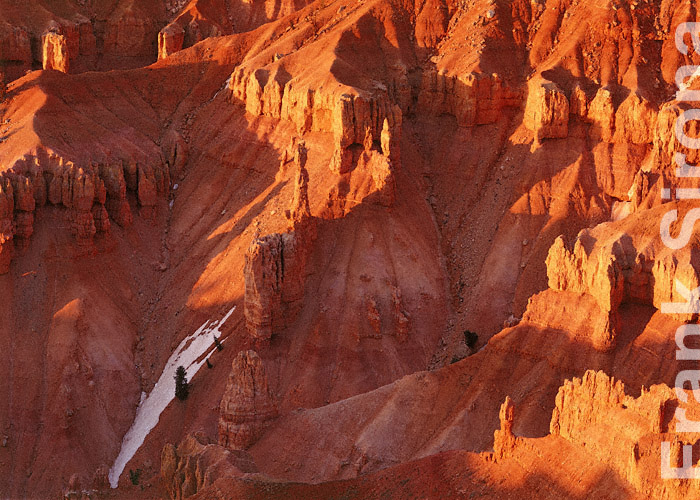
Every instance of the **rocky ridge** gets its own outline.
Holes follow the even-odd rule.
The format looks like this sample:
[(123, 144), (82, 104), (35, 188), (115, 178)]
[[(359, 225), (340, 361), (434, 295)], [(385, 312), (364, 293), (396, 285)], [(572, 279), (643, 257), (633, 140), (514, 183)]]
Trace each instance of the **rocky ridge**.
[(91, 251), (93, 238), (96, 234), (109, 232), (111, 219), (121, 226), (128, 226), (133, 218), (126, 192), (134, 193), (142, 216), (153, 218), (159, 196), (164, 197), (170, 190), (170, 180), (169, 167), (158, 159), (156, 164), (114, 161), (109, 163), (79, 166), (56, 155), (43, 151), (34, 156), (25, 157), (17, 162), (12, 168), (0, 173), (0, 226), (3, 230), (0, 252), (1, 257), (0, 274), (8, 272), (14, 246), (21, 250), (27, 247), (33, 233), (34, 215), (37, 208), (47, 205), (59, 206), (65, 210), (65, 217), (81, 251)]
[[(675, 279), (694, 289), (696, 240), (674, 256), (658, 243), (658, 221), (667, 209), (687, 211), (689, 203), (675, 200), (662, 204), (661, 188), (672, 182), (676, 144), (670, 138), (675, 117), (689, 105), (669, 100), (677, 66), (670, 27), (693, 16), (677, 2), (642, 2), (600, 10), (580, 2), (423, 2), (421, 6), (379, 1), (317, 5), (243, 35), (217, 38), (174, 53), (180, 32), (162, 52), (167, 56), (150, 68), (109, 76), (130, 81), (115, 91), (94, 75), (59, 75), (22, 80), (10, 90), (14, 98), (42, 87), (49, 108), (58, 89), (70, 105), (81, 102), (65, 87), (99, 83), (98, 98), (135, 90), (126, 101), (145, 103), (140, 112), (119, 117), (149, 138), (127, 140), (154, 151), (149, 160), (77, 160), (79, 148), (56, 148), (56, 167), (31, 152), (6, 174), (0, 206), (3, 263), (12, 245), (24, 246), (41, 216), (36, 207), (43, 203), (62, 207), (82, 248), (112, 221), (126, 220), (136, 204), (151, 219), (157, 193), (173, 195), (167, 225), (152, 231), (116, 230), (126, 249), (142, 240), (159, 249), (171, 245), (174, 265), (153, 281), (124, 293), (123, 309), (138, 302), (147, 321), (134, 336), (134, 350), (146, 350), (140, 359), (157, 360), (187, 325), (238, 299), (244, 303), (223, 357), (256, 346), (281, 410), (262, 436), (249, 447), (260, 467), (290, 481), (357, 480), (458, 447), (477, 455), (494, 447), (498, 460), (479, 468), (533, 466), (532, 449), (552, 458), (559, 443), (577, 460), (593, 458), (595, 470), (623, 489), (655, 490), (635, 467), (616, 463), (608, 443), (593, 443), (591, 435), (616, 435), (597, 420), (578, 418), (577, 407), (634, 421), (632, 436), (616, 436), (626, 451), (639, 442), (645, 464), (643, 433), (658, 435), (656, 404), (634, 403), (612, 382), (585, 375), (584, 390), (565, 384), (561, 404), (554, 398), (563, 381), (594, 367), (621, 378), (636, 392), (644, 383), (673, 383), (673, 327), (691, 317), (660, 317), (662, 303), (684, 301)], [(203, 427), (211, 437), (218, 427), (217, 413), (191, 409), (217, 407), (227, 374), (215, 367), (199, 376), (214, 389), (189, 407), (171, 407), (135, 465), (166, 440), (180, 443), (180, 433)], [(81, 143), (82, 151), (124, 152), (127, 144), (73, 136), (54, 113), (29, 119), (38, 139)], [(173, 495), (182, 495), (184, 473), (189, 494), (204, 487), (190, 463), (176, 474), (183, 454), (166, 458)], [(480, 332), (474, 355), (447, 367), (450, 343), (467, 328)], [(59, 29), (48, 39), (52, 62), (78, 72), (71, 55), (71, 36)], [(14, 259), (12, 279), (39, 262), (48, 245), (34, 234), (38, 249)], [(3, 158), (21, 157), (29, 150), (18, 131), (3, 142)], [(535, 444), (526, 436), (543, 435), (556, 405), (558, 430)], [(186, 89), (171, 99), (162, 84), (181, 78)], [(449, 281), (450, 305), (441, 298), (443, 282), (424, 271), (428, 267)], [(245, 426), (257, 427), (259, 414), (241, 403)], [(342, 290), (325, 303), (313, 296), (337, 283)], [(305, 450), (316, 442), (321, 424), (328, 447)], [(83, 110), (95, 123), (105, 123), (102, 111)], [(71, 288), (55, 302), (62, 305), (81, 292)], [(2, 331), (14, 332), (23, 322), (3, 320)], [(160, 158), (164, 129), (174, 134)], [(499, 432), (494, 436), (498, 408), (505, 396)], [(445, 358), (432, 354), (441, 334)], [(433, 371), (400, 377), (424, 368), (433, 356)], [(304, 359), (298, 372), (283, 360)], [(178, 192), (169, 193), (169, 177), (178, 180)], [(530, 481), (548, 482), (551, 476), (534, 474)], [(18, 414), (29, 411), (8, 397)], [(88, 460), (78, 467), (93, 471), (96, 465)], [(33, 487), (17, 481), (15, 493)], [(143, 387), (128, 385), (135, 399)], [(111, 263), (109, 254), (90, 261)], [(501, 331), (504, 318), (517, 318)], [(17, 287), (16, 297), (30, 296)]]

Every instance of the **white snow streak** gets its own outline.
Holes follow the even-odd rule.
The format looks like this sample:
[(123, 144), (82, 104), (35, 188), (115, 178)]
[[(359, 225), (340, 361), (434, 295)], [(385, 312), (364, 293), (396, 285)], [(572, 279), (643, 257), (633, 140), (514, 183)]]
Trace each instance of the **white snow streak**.
[[(162, 413), (174, 397), (175, 389), (174, 375), (178, 366), (185, 366), (187, 374), (187, 379), (191, 380), (201, 367), (217, 348), (210, 349), (214, 344), (213, 336), (221, 336), (220, 329), (235, 310), (235, 305), (221, 321), (215, 321), (209, 326), (209, 321), (205, 322), (197, 331), (183, 340), (175, 350), (167, 362), (159, 379), (148, 396), (142, 397), (132, 426), (123, 438), (121, 450), (109, 473), (109, 480), (112, 488), (116, 488), (120, 477), (125, 467), (138, 450), (151, 430), (156, 426)], [(205, 357), (198, 362), (196, 360), (206, 353)]]

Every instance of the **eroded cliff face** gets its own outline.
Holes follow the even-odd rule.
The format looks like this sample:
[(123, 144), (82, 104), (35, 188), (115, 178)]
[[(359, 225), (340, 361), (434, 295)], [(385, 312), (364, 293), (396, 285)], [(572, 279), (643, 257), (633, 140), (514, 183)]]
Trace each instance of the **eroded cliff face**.
[(243, 476), (245, 474), (258, 472), (254, 463), (248, 454), (241, 450), (227, 450), (215, 443), (209, 443), (205, 436), (190, 434), (178, 445), (167, 444), (162, 450), (160, 472), (170, 498), (180, 500), (191, 497), (201, 490), (210, 486), (218, 479), (224, 477), (230, 478)]
[(140, 215), (153, 219), (158, 199), (163, 197), (171, 190), (168, 164), (142, 165), (135, 162), (122, 163), (118, 161), (81, 167), (54, 154), (40, 151), (37, 156), (26, 157), (16, 162), (14, 166), (0, 175), (3, 185), (0, 195), (3, 200), (2, 223), (4, 239), (0, 246), (4, 258), (0, 273), (8, 272), (13, 246), (26, 249), (34, 231), (33, 227), (36, 208), (48, 205), (61, 207), (66, 221), (81, 251), (89, 253), (94, 250), (93, 239), (96, 234), (109, 232), (112, 220), (125, 227), (132, 223), (133, 217), (127, 197), (127, 189), (133, 193), (138, 201)]
[(150, 0), (145, 2), (108, 2), (100, 0), (88, 2), (60, 2), (54, 5), (47, 5), (33, 1), (21, 5), (11, 2), (3, 2), (0, 17), (0, 59), (6, 68), (10, 81), (19, 78), (26, 72), (36, 69), (54, 69), (65, 73), (142, 67), (156, 61), (158, 32), (176, 15), (183, 6), (181, 1)]
[[(676, 398), (676, 394), (667, 386), (653, 386), (636, 398), (626, 395), (624, 384), (602, 372), (587, 371), (582, 378), (568, 379), (558, 392), (550, 426), (551, 434), (559, 436), (586, 449), (587, 453), (606, 464), (639, 492), (647, 496), (677, 498), (698, 495), (698, 487), (696, 481), (676, 481), (672, 488), (664, 481), (659, 479), (659, 452), (663, 440), (671, 443), (671, 463), (665, 465), (669, 467), (682, 467), (682, 444), (695, 443), (697, 438), (695, 434), (684, 434), (683, 441), (679, 440), (681, 434), (675, 434), (674, 410), (681, 404)], [(698, 405), (694, 402), (684, 406), (689, 415), (697, 415)]]
[[(613, 9), (580, 2), (385, 2), (201, 2), (118, 5), (112, 10), (66, 22), (48, 14), (33, 24), (13, 20), (0, 27), (0, 40), (10, 80), (43, 63), (47, 69), (12, 82), (1, 107), (0, 296), (12, 311), (0, 317), (4, 373), (11, 382), (0, 424), (7, 422), (7, 459), (0, 459), (0, 488), (15, 496), (50, 495), (65, 485), (78, 492), (77, 473), (85, 483), (116, 455), (142, 391), (150, 390), (173, 346), (204, 321), (238, 306), (223, 335), (225, 346), (193, 379), (190, 402), (168, 408), (126, 469), (161, 470), (170, 497), (268, 490), (265, 479), (235, 481), (243, 472), (232, 449), (248, 449), (260, 471), (284, 482), (305, 481), (323, 484), (275, 486), (327, 493), (328, 481), (345, 479), (361, 488), (404, 473), (415, 464), (449, 464), (457, 477), (485, 477), (492, 486), (437, 480), (447, 497), (461, 489), (497, 496), (521, 495), (540, 487), (551, 498), (586, 496), (570, 484), (600, 485), (589, 497), (663, 494), (650, 474), (658, 437), (668, 431), (666, 390), (641, 387), (675, 380), (673, 331), (688, 315), (660, 316), (662, 304), (685, 299), (674, 280), (696, 287), (695, 237), (684, 252), (670, 253), (658, 240), (658, 221), (667, 209), (689, 210), (687, 202), (661, 200), (661, 188), (676, 190), (674, 152), (698, 158), (672, 138), (675, 120), (689, 105), (672, 100), (678, 64), (697, 62), (697, 55), (677, 57), (672, 27), (695, 16), (680, 2), (622, 4)], [(471, 355), (452, 365), (467, 329), (480, 333)], [(83, 70), (128, 67), (155, 60), (160, 61), (145, 69), (72, 75)], [(142, 494), (124, 475), (116, 494), (130, 499)], [(588, 369), (605, 370), (641, 397), (628, 397), (619, 384)], [(99, 435), (99, 451), (76, 432), (82, 427)], [(559, 471), (546, 464), (560, 460), (559, 445), (573, 460)], [(405, 497), (432, 494), (408, 483)], [(70, 455), (76, 444), (90, 450), (83, 458)], [(437, 454), (463, 449), (455, 461)], [(54, 470), (45, 466), (56, 456), (63, 458)], [(629, 422), (623, 431), (604, 422)]]
[[(550, 250), (546, 261), (550, 289), (559, 292), (572, 292), (591, 297), (595, 304), (591, 310), (595, 343), (603, 350), (613, 348), (621, 326), (618, 312), (625, 303), (643, 304), (657, 310), (663, 310), (665, 304), (678, 310), (666, 310), (665, 314), (682, 321), (689, 321), (694, 317), (690, 312), (683, 312), (682, 304), (688, 301), (688, 294), (682, 287), (692, 290), (698, 286), (698, 274), (694, 256), (698, 243), (694, 236), (684, 250), (674, 250), (666, 246), (658, 235), (658, 226), (663, 215), (674, 208), (683, 212), (688, 210), (687, 202), (673, 202), (642, 212), (638, 212), (620, 221), (606, 223), (580, 232), (572, 244), (567, 244), (562, 237), (557, 238)], [(550, 325), (552, 316), (545, 313), (547, 299), (536, 296), (531, 298), (525, 317), (529, 320), (544, 325)]]

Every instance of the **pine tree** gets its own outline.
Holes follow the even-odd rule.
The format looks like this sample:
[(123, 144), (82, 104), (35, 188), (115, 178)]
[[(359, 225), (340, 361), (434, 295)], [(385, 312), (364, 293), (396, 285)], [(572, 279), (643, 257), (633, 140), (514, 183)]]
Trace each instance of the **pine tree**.
[(214, 342), (216, 347), (218, 351), (222, 351), (223, 350), (223, 346), (219, 339), (214, 334)]
[(471, 349), (473, 349), (476, 345), (478, 341), (478, 335), (472, 331), (466, 330), (464, 332), (464, 337), (466, 345)]
[(188, 382), (186, 376), (186, 369), (182, 366), (178, 366), (175, 376), (175, 394), (178, 399), (182, 401), (186, 400), (189, 394), (189, 387)]

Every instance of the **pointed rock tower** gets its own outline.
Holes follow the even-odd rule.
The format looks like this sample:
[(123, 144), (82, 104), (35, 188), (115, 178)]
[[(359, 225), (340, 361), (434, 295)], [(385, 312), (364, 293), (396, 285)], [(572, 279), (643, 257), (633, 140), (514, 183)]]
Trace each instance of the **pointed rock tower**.
[(277, 408), (268, 386), (267, 379), (262, 361), (255, 351), (249, 350), (240, 352), (234, 360), (226, 389), (220, 405), (219, 434), (219, 444), (233, 450), (239, 449), (244, 450), (256, 442), (273, 419), (278, 415)]

